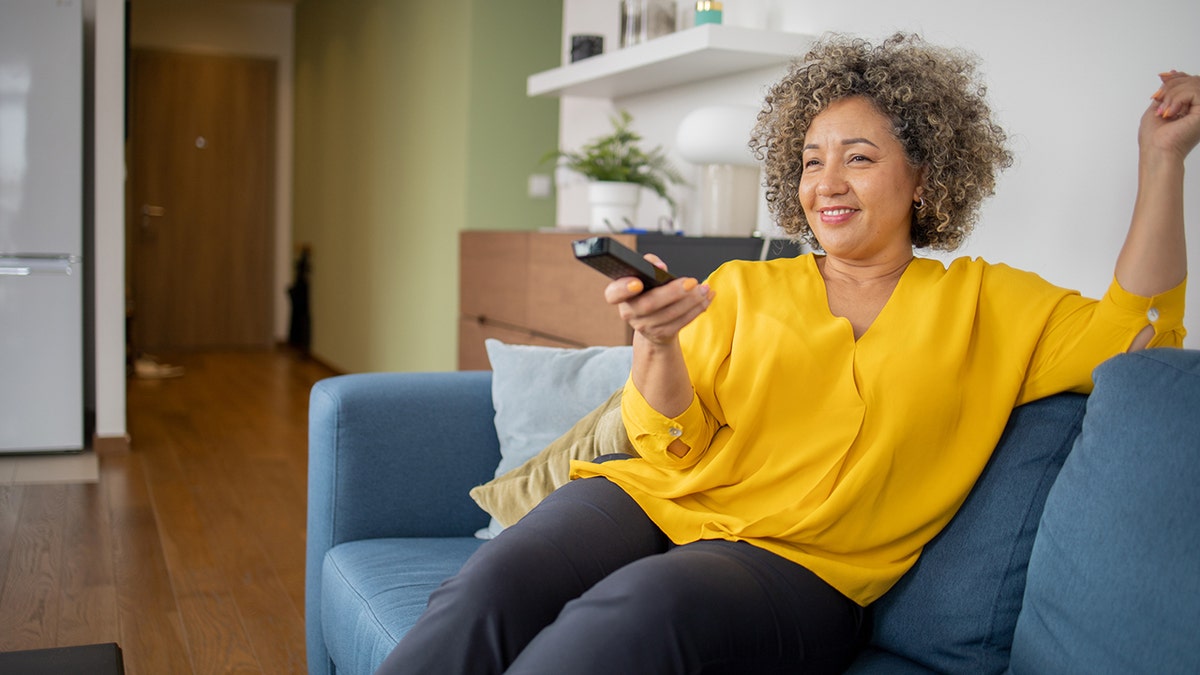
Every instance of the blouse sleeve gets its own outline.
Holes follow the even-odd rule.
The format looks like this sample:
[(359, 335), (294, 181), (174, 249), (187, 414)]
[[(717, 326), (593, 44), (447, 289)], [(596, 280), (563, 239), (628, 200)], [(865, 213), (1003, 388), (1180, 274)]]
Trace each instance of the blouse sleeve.
[[(707, 450), (720, 425), (715, 416), (704, 408), (698, 396), (694, 394), (690, 406), (679, 416), (672, 418), (660, 414), (649, 405), (630, 379), (626, 383), (622, 398), (622, 416), (630, 441), (641, 457), (653, 464), (679, 469), (693, 466)], [(668, 451), (667, 447), (676, 440), (682, 441), (691, 449), (682, 458)]]
[[(622, 399), (622, 416), (629, 439), (641, 456), (651, 463), (672, 468), (687, 468), (693, 466), (707, 451), (717, 433), (725, 423), (725, 416), (717, 399), (715, 391), (720, 372), (731, 350), (733, 328), (737, 323), (737, 302), (740, 292), (737, 275), (727, 271), (735, 264), (727, 262), (711, 274), (705, 282), (716, 289), (714, 302), (704, 312), (681, 331), (680, 342), (694, 390), (691, 404), (682, 414), (673, 418), (666, 417), (652, 408), (635, 386), (631, 376), (626, 383)], [(691, 449), (681, 458), (666, 449), (677, 439)]]
[(1104, 297), (1098, 301), (1072, 294), (1065, 297), (1056, 305), (1049, 318), (1031, 359), (1018, 404), (1034, 400), (1063, 391), (1090, 393), (1092, 387), (1091, 372), (1102, 361), (1127, 350), (1136, 336), (1148, 325), (1153, 327), (1155, 333), (1148, 347), (1180, 347), (1186, 332), (1183, 326), (1186, 280), (1173, 289), (1151, 297), (1138, 296), (1127, 291), (1114, 279)]

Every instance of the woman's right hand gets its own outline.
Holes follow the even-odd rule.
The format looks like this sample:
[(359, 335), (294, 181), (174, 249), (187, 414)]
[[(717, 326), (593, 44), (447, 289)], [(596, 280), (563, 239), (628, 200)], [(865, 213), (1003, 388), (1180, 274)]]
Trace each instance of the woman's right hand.
[[(707, 309), (713, 297), (713, 290), (690, 277), (683, 277), (643, 293), (643, 282), (634, 278), (623, 278), (610, 283), (605, 290), (606, 301), (617, 306), (621, 317), (634, 329), (631, 378), (636, 388), (652, 408), (668, 418), (674, 418), (684, 413), (693, 401), (693, 388), (678, 338), (679, 331)], [(666, 450), (679, 457), (685, 457), (691, 448), (677, 437)], [(645, 259), (661, 269), (667, 269), (662, 260), (653, 254), (646, 254)]]
[[(613, 281), (605, 288), (605, 298), (608, 303), (617, 306), (620, 315), (640, 337), (655, 345), (665, 345), (675, 342), (680, 330), (707, 309), (713, 297), (713, 291), (706, 285), (699, 284), (695, 278), (685, 277), (676, 279), (662, 286), (643, 293), (643, 285), (640, 280), (630, 277)], [(666, 270), (668, 266), (655, 254), (645, 254), (645, 259), (657, 267)]]

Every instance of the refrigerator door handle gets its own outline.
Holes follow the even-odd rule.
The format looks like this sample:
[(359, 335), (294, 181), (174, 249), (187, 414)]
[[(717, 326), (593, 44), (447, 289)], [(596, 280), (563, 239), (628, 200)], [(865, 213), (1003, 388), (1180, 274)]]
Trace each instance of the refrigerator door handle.
[(71, 276), (74, 272), (74, 264), (78, 262), (78, 258), (74, 256), (64, 256), (60, 257), (30, 258), (0, 258), (0, 276), (21, 276), (44, 275)]

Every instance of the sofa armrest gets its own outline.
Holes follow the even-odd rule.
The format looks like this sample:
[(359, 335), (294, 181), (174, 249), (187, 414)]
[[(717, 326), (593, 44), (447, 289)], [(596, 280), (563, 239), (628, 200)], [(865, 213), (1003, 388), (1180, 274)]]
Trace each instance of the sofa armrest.
[(391, 537), (441, 537), (470, 536), (488, 523), (488, 517), (468, 496), (469, 489), (492, 478), (500, 457), (492, 403), (490, 370), (431, 373), (377, 373), (346, 375), (319, 381), (311, 390), (309, 416), (308, 517), (306, 547), (306, 609), (310, 673), (328, 672), (328, 661), (320, 631), (320, 575), (325, 552), (345, 541)]
[(491, 397), (490, 372), (445, 372), (441, 373), (377, 373), (340, 376), (318, 382), (311, 391), (309, 415), (308, 537), (324, 540), (328, 547), (345, 541), (385, 537), (468, 536), (487, 523), (487, 516), (468, 496), (469, 489), (492, 478), (500, 457)]

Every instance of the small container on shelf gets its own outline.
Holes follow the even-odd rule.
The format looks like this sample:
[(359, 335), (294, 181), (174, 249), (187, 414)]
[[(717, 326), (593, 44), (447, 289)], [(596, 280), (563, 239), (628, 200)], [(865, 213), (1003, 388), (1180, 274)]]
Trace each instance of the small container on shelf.
[(673, 32), (676, 28), (676, 19), (675, 2), (671, 0), (621, 0), (620, 48), (624, 48), (645, 42)]
[(644, 40), (651, 40), (674, 32), (676, 28), (676, 5), (674, 0), (645, 0), (643, 7), (643, 30)]
[(620, 22), (619, 47), (623, 49), (637, 44), (641, 41), (642, 11), (641, 2), (637, 0), (620, 0)]
[(571, 35), (571, 51), (570, 60), (572, 63), (604, 53), (603, 52), (603, 36), (599, 35)]
[(723, 19), (723, 3), (716, 0), (697, 0), (694, 23), (697, 26), (708, 24), (721, 24)]

